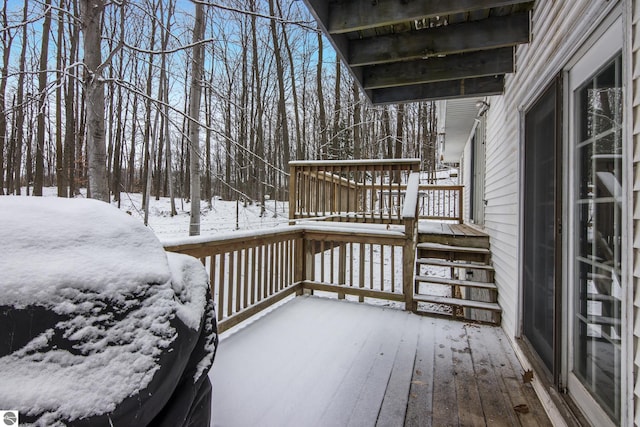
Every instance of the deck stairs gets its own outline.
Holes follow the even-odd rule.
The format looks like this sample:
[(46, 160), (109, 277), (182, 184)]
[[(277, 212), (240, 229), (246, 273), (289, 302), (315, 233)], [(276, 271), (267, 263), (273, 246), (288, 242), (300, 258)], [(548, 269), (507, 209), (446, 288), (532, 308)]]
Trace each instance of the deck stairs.
[(464, 224), (421, 223), (419, 227), (416, 262), (414, 297), (416, 304), (415, 311), (422, 314), (449, 316), (463, 320), (470, 320), (499, 325), (501, 320), (501, 309), (497, 302), (498, 291), (494, 281), (494, 270), (491, 264), (491, 257), (489, 236), (474, 228)]

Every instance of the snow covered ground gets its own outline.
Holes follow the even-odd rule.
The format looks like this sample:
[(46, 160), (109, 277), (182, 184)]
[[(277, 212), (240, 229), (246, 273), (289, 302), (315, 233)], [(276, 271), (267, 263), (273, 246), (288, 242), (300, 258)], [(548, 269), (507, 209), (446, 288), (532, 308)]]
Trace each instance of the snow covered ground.
[[(225, 201), (214, 198), (210, 210), (206, 201), (201, 202), (201, 236), (218, 234), (222, 232), (231, 232), (239, 230), (256, 230), (288, 224), (288, 202), (284, 202), (271, 200), (267, 201), (265, 215), (260, 215), (260, 206), (254, 204), (245, 206), (235, 201)], [(177, 215), (172, 217), (170, 213), (170, 198), (162, 197), (158, 200), (151, 196), (150, 203), (148, 227), (162, 240), (166, 238), (180, 238), (188, 236), (190, 213), (190, 203), (179, 198), (175, 199)], [(123, 193), (120, 209), (128, 213), (142, 223), (144, 222), (144, 212), (142, 208), (142, 195), (138, 193)], [(55, 187), (48, 187), (43, 190), (44, 197), (56, 197), (57, 191)], [(82, 188), (80, 197), (84, 197), (87, 191)], [(23, 187), (23, 196), (26, 192)], [(113, 205), (118, 206), (114, 201)]]

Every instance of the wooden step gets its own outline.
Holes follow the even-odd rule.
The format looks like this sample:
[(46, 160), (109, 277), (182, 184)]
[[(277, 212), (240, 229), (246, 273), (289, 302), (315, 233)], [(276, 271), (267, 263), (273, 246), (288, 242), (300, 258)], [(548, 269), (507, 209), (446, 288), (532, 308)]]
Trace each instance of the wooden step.
[(492, 266), (485, 264), (478, 264), (463, 262), (448, 261), (440, 259), (434, 258), (420, 258), (416, 260), (416, 264), (456, 268), (461, 268), (479, 270), (493, 271), (494, 270)]
[(419, 283), (430, 283), (446, 285), (477, 288), (482, 289), (497, 290), (496, 284), (489, 282), (481, 282), (462, 280), (453, 279), (434, 276), (428, 276), (418, 275), (415, 279), (416, 284)]
[(501, 313), (502, 311), (501, 307), (496, 303), (484, 302), (448, 297), (420, 295), (414, 295), (414, 300), (418, 302), (447, 305), (452, 306), (458, 306), (467, 308), (487, 310), (492, 312)]
[(419, 243), (417, 246), (418, 249), (421, 249), (433, 251), (450, 252), (469, 253), (488, 255), (490, 254), (490, 250), (486, 248), (482, 248), (461, 246), (446, 245), (437, 243)]

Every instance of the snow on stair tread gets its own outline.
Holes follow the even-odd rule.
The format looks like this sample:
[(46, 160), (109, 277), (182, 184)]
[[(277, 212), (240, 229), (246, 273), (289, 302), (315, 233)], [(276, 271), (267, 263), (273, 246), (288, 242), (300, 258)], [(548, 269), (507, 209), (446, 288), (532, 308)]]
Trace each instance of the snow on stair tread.
[(440, 251), (447, 252), (466, 252), (471, 253), (490, 254), (490, 250), (486, 248), (479, 248), (460, 246), (447, 245), (435, 243), (420, 243), (417, 245), (418, 249), (424, 249)]
[(452, 305), (462, 306), (464, 307), (471, 308), (488, 310), (496, 312), (501, 312), (502, 310), (500, 306), (497, 303), (483, 302), (463, 299), (446, 297), (435, 296), (419, 295), (414, 295), (414, 300), (418, 302)]
[(485, 264), (477, 264), (461, 262), (449, 261), (444, 260), (435, 258), (420, 258), (415, 261), (419, 264), (421, 264), (444, 267), (463, 268), (469, 269), (486, 270), (492, 271), (493, 267), (489, 265)]
[(458, 286), (479, 288), (488, 289), (497, 289), (496, 284), (489, 282), (482, 282), (452, 279), (440, 277), (432, 276), (418, 275), (415, 280), (418, 282), (423, 282), (440, 284), (447, 285), (454, 285)]

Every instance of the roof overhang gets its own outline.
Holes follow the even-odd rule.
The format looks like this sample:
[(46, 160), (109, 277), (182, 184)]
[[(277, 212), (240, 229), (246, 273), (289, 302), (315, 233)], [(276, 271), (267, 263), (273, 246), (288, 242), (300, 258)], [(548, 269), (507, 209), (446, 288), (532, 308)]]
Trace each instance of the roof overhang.
[(502, 94), (504, 86), (504, 74), (515, 72), (514, 51), (516, 45), (530, 42), (530, 12), (535, 2), (518, 0), (305, 0), (320, 27), (372, 103), (379, 104), (486, 96)]
[(441, 151), (444, 163), (459, 163), (465, 147), (472, 135), (476, 124), (480, 121), (479, 113), (480, 111), (478, 105), (482, 105), (484, 98), (466, 98), (464, 99), (456, 99), (443, 101), (437, 108), (438, 120), (438, 131), (442, 136), (443, 146)]

